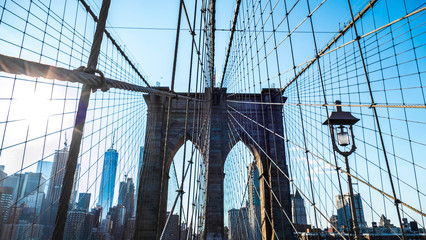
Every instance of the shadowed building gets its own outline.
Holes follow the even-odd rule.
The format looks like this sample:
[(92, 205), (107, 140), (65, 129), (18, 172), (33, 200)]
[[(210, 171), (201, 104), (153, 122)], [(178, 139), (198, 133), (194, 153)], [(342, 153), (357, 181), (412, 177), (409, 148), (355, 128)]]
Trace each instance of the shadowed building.
[(68, 215), (65, 227), (63, 238), (64, 240), (85, 239), (89, 239), (92, 229), (92, 227), (93, 215), (84, 210), (75, 209), (68, 212)]
[(306, 211), (304, 203), (304, 200), (301, 196), (299, 192), (299, 191), (296, 190), (296, 193), (291, 196), (292, 204), (292, 220), (294, 224), (305, 225), (307, 225), (307, 220)]
[[(343, 195), (337, 195), (335, 196), (337, 209), (337, 215), (338, 227), (340, 228), (345, 227), (345, 229), (348, 224), (347, 222), (348, 220), (350, 226), (352, 226), (352, 217), (350, 203), (350, 196), (349, 194), (345, 194)], [(359, 193), (355, 194), (354, 193), (355, 206), (356, 212), (359, 228), (363, 228), (366, 226), (366, 222), (365, 222), (363, 209), (362, 205), (362, 201)], [(349, 227), (350, 230), (353, 227)]]
[(13, 190), (11, 187), (0, 187), (0, 233), (1, 233), (3, 225), (4, 224), (6, 223), (8, 219), (11, 202), (12, 198)]
[(228, 238), (234, 240), (249, 240), (256, 239), (250, 227), (248, 215), (248, 211), (247, 207), (242, 207), (244, 208), (236, 209), (232, 209), (228, 211), (228, 215), (229, 233)]
[[(170, 217), (169, 221), (164, 231), (163, 239), (168, 240), (178, 240), (179, 238), (179, 215), (172, 214)], [(169, 211), (167, 214), (167, 217), (169, 217), (170, 213)]]
[(259, 172), (257, 167), (255, 163), (249, 164), (248, 187), (248, 194), (249, 198), (248, 207), (248, 215), (251, 233), (253, 234), (253, 239), (257, 240), (258, 239), (262, 239), (261, 232), (262, 227), (261, 216), (260, 195), (260, 191)]

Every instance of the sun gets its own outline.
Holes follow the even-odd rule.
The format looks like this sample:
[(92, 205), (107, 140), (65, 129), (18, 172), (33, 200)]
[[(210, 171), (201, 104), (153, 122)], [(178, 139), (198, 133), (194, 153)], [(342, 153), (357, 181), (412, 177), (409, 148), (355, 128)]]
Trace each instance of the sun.
[(28, 124), (32, 126), (40, 126), (46, 123), (51, 115), (54, 114), (57, 109), (57, 105), (54, 101), (50, 99), (50, 93), (32, 88), (28, 88), (18, 94), (14, 100), (14, 118), (25, 121)]

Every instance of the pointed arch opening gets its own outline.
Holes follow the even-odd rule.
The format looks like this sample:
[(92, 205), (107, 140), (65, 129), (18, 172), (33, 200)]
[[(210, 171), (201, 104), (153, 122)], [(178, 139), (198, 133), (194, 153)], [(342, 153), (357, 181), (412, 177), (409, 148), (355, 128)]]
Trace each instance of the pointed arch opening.
[(247, 145), (242, 141), (238, 141), (231, 149), (224, 164), (224, 171), (225, 175), (224, 182), (224, 221), (225, 225), (228, 229), (228, 233), (233, 233), (228, 235), (228, 239), (262, 239), (262, 205), (261, 201), (264, 190), (260, 184), (263, 167), (257, 150), (251, 145)]
[[(202, 213), (202, 210), (199, 203), (204, 202), (204, 195), (200, 194), (200, 190), (203, 186), (197, 183), (205, 183), (201, 181), (204, 177), (205, 172), (204, 161), (199, 147), (196, 143), (192, 142), (191, 138), (188, 136), (173, 143), (171, 143), (171, 147), (167, 164), (168, 168), (168, 173), (167, 196), (167, 208), (166, 221), (170, 214), (171, 214), (168, 225), (172, 226), (180, 223), (185, 226), (192, 226), (196, 224), (197, 214)], [(165, 239), (173, 238), (173, 236), (164, 236)], [(165, 231), (165, 234), (169, 234), (173, 231)], [(164, 226), (167, 230), (167, 225)]]

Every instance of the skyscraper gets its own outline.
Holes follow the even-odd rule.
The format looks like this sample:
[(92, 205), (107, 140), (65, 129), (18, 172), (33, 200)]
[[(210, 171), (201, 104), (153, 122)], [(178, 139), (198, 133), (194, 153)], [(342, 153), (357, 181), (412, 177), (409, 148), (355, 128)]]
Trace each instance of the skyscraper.
[(18, 201), (22, 201), (25, 197), (31, 194), (34, 194), (38, 192), (44, 192), (45, 187), (45, 178), (39, 173), (28, 172), (26, 173), (16, 173), (13, 175), (7, 177), (3, 182), (3, 186), (11, 187), (13, 189), (12, 200), (14, 202)]
[(117, 165), (118, 159), (118, 153), (114, 148), (113, 150), (114, 143), (110, 147), (105, 153), (103, 166), (101, 180), (100, 191), (98, 199), (98, 206), (101, 206), (103, 209), (102, 214), (104, 217), (112, 206), (113, 199)]
[[(65, 169), (69, 151), (66, 141), (63, 148), (55, 151), (54, 155), (54, 159), (50, 175), (50, 180), (46, 197), (44, 204), (44, 209), (51, 209), (48, 211), (42, 211), (44, 212), (40, 218), (42, 223), (49, 226), (49, 230), (45, 234), (45, 236), (50, 236), (50, 234), (53, 229), (54, 223), (58, 209), (59, 201), (62, 189), (62, 184), (65, 173)], [(78, 179), (79, 165), (78, 163), (74, 178), (74, 182), (70, 199), (70, 203), (73, 207), (75, 200), (75, 194), (78, 184)]]
[(84, 210), (76, 209), (72, 209), (74, 210), (69, 211), (67, 218), (66, 224), (64, 230), (63, 239), (65, 240), (84, 239), (89, 239), (92, 229), (93, 215)]
[(248, 240), (253, 239), (253, 236), (250, 230), (249, 222), (248, 217), (248, 208), (244, 207), (240, 209), (232, 209), (228, 211), (229, 237), (229, 239), (236, 239), (241, 240), (243, 239)]
[(67, 144), (65, 144), (63, 149), (57, 150), (55, 151), (54, 155), (54, 159), (50, 175), (51, 177), (46, 198), (46, 202), (51, 206), (55, 203), (57, 203), (61, 194), (63, 178), (65, 174), (65, 170), (66, 162), (68, 158), (68, 153), (69, 153)]
[[(179, 239), (179, 215), (173, 214), (170, 217), (169, 221), (164, 231), (164, 233), (163, 238), (166, 240), (172, 240)], [(167, 214), (166, 218), (168, 218), (171, 213), (169, 212), (167, 212)]]
[[(144, 146), (141, 146), (140, 149), (139, 161), (138, 166), (138, 171), (136, 179), (136, 190), (135, 199), (135, 203), (137, 203), (138, 194), (140, 178), (140, 174), (142, 169), (143, 161)], [(136, 207), (135, 210), (136, 212)]]
[(304, 204), (304, 200), (301, 196), (300, 194), (296, 189), (296, 193), (291, 195), (292, 211), (292, 220), (294, 224), (298, 224), (305, 225), (307, 224), (307, 220), (306, 211)]
[[(337, 195), (335, 196), (337, 208), (337, 213), (338, 227), (340, 228), (345, 227), (345, 229), (348, 223), (349, 224), (349, 228), (352, 229), (352, 217), (350, 203), (350, 196), (349, 193), (342, 195)], [(359, 193), (355, 194), (354, 195), (355, 206), (358, 222), (359, 227), (362, 228), (366, 226), (366, 222), (365, 222), (362, 204), (362, 201)], [(345, 222), (347, 217), (348, 222), (349, 223)], [(345, 211), (346, 213), (346, 219), (345, 217)]]
[(90, 205), (90, 201), (91, 195), (90, 193), (80, 193), (79, 196), (78, 204), (77, 205), (77, 209), (82, 210), (88, 211)]
[(248, 215), (251, 232), (254, 234), (254, 239), (262, 239), (261, 232), (262, 223), (261, 218), (261, 210), (259, 194), (260, 190), (259, 176), (259, 172), (257, 167), (255, 163), (249, 164), (248, 187), (249, 200), (248, 211), (249, 209)]
[(50, 176), (53, 164), (53, 162), (49, 161), (39, 161), (37, 165), (37, 169), (36, 171), (37, 173), (41, 173), (42, 175), (46, 180), (45, 185), (45, 189), (43, 189), (43, 192), (47, 193), (47, 189), (49, 185), (50, 180)]
[(3, 224), (6, 223), (7, 219), (8, 219), (10, 206), (12, 198), (13, 189), (10, 187), (0, 187), (0, 232), (1, 232)]
[(120, 182), (119, 192), (118, 201), (118, 205), (124, 206), (126, 211), (125, 218), (126, 222), (129, 218), (133, 217), (135, 204), (134, 203), (134, 197), (135, 189), (134, 185), (133, 180), (132, 178), (127, 178), (127, 181)]
[(126, 222), (126, 210), (124, 206), (118, 205), (111, 208), (109, 213), (111, 217), (111, 220), (112, 224), (110, 233), (113, 238), (116, 239), (121, 239), (124, 230), (124, 226)]

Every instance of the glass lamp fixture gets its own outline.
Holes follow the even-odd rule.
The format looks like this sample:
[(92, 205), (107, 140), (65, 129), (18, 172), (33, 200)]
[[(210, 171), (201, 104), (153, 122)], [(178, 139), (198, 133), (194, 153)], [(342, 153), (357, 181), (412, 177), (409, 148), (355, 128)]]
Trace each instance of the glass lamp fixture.
[(340, 146), (348, 146), (350, 143), (349, 134), (346, 127), (345, 127), (341, 125), (340, 126), (336, 128), (337, 134), (337, 141)]

